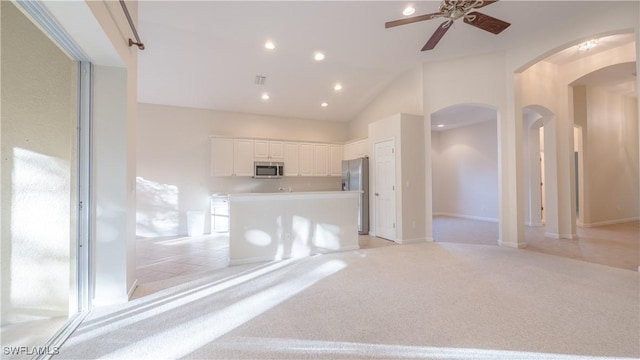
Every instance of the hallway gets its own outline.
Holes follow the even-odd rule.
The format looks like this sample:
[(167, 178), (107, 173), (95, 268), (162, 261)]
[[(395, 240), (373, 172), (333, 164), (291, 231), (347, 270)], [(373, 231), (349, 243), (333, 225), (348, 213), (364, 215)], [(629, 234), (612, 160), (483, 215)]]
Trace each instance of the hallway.
[[(640, 265), (640, 221), (634, 221), (625, 223), (589, 228), (577, 227), (578, 239), (552, 239), (544, 236), (545, 227), (525, 227), (525, 233), (526, 251), (531, 251), (574, 259), (608, 266), (637, 271)], [(498, 223), (443, 216), (436, 216), (434, 220), (434, 237), (436, 242), (445, 242), (490, 245), (497, 245), (498, 231)]]

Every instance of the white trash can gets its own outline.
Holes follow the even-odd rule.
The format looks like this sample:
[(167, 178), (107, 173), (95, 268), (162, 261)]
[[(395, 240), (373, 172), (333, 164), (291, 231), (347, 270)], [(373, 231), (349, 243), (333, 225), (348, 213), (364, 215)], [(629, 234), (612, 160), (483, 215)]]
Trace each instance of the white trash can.
[(188, 236), (201, 236), (204, 234), (205, 218), (205, 211), (187, 211), (187, 226)]

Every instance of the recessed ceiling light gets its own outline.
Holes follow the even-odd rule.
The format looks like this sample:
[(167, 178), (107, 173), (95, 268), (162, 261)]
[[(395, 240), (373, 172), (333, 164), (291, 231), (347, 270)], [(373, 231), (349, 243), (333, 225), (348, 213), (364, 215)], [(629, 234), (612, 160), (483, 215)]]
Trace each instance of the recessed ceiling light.
[(276, 49), (275, 48), (275, 44), (271, 41), (267, 41), (264, 45), (264, 47), (270, 50)]
[(438, 124), (437, 126), (438, 128), (442, 128), (446, 125), (442, 124)]
[(409, 16), (415, 13), (415, 8), (411, 6), (407, 6), (403, 11), (403, 15), (408, 16)]
[(314, 55), (314, 59), (317, 61), (321, 61), (324, 60), (325, 56), (324, 54), (320, 52), (316, 52)]
[(342, 90), (343, 87), (342, 86), (340, 83), (336, 83), (334, 87), (334, 90), (338, 91)]
[(327, 107), (328, 105), (328, 103), (326, 102), (324, 102), (322, 103), (321, 104), (322, 107)]
[(267, 100), (269, 99), (269, 95), (267, 93), (263, 93), (261, 97), (263, 100)]
[(578, 50), (582, 51), (586, 51), (591, 49), (597, 45), (598, 40), (597, 39), (593, 39), (583, 43), (578, 46)]

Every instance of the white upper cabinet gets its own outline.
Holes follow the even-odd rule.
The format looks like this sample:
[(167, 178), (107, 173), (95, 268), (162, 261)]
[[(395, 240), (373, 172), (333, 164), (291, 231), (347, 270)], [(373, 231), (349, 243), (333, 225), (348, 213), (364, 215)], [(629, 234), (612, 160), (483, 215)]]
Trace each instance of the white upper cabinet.
[(301, 143), (298, 144), (299, 154), (299, 176), (314, 176), (314, 144)]
[(341, 176), (342, 174), (343, 146), (339, 145), (331, 144), (329, 147), (330, 151), (329, 168), (329, 176)]
[(283, 142), (281, 141), (257, 140), (254, 140), (254, 156), (256, 160), (275, 160), (280, 161), (284, 158)]
[(303, 143), (287, 141), (277, 141), (258, 139), (252, 139), (215, 137), (211, 139), (211, 176), (254, 176), (254, 161), (277, 161), (284, 162), (284, 176), (341, 176), (341, 162), (344, 150), (343, 145), (322, 143)]
[(230, 138), (211, 138), (211, 176), (229, 176), (233, 175), (234, 144), (234, 140)]
[(362, 139), (362, 140), (351, 142), (344, 145), (344, 160), (349, 160), (369, 156), (368, 143), (368, 139)]
[(269, 144), (269, 150), (271, 159), (273, 159), (281, 161), (284, 157), (284, 151), (283, 144), (285, 144), (281, 141), (270, 141)]
[(329, 162), (329, 146), (326, 144), (314, 144), (314, 165), (315, 163), (314, 172), (314, 176), (329, 176), (329, 170), (328, 166)]
[(283, 147), (284, 176), (299, 176), (299, 154), (298, 143), (292, 142), (283, 142)]
[(253, 176), (254, 170), (254, 140), (248, 139), (233, 139), (234, 149), (233, 154), (234, 174), (232, 175), (239, 176)]

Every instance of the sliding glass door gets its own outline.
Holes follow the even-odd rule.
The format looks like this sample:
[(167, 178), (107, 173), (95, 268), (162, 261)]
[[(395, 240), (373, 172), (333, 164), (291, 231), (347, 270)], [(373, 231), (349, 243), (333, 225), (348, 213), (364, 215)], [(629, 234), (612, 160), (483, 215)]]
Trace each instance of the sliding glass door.
[[(82, 205), (88, 193), (88, 148), (89, 134), (83, 126), (90, 122), (81, 115), (88, 113), (84, 108), (88, 95), (81, 96), (89, 74), (80, 71), (84, 66), (55, 42), (37, 26), (27, 10), (9, 1), (1, 1), (1, 119), (0, 123), (1, 155), (1, 267), (2, 305), (1, 310), (3, 355), (30, 355), (22, 353), (43, 346), (84, 309), (88, 308), (88, 216)], [(53, 347), (47, 351), (55, 352)]]

